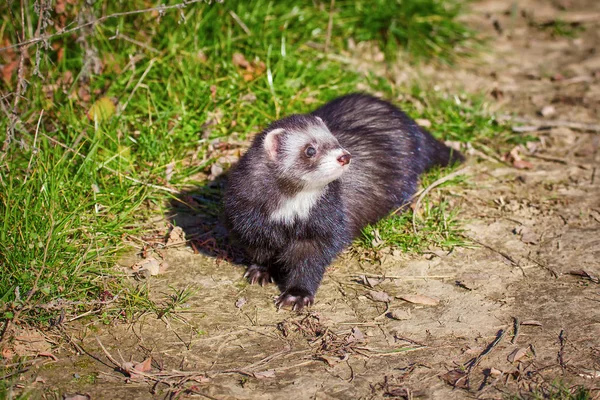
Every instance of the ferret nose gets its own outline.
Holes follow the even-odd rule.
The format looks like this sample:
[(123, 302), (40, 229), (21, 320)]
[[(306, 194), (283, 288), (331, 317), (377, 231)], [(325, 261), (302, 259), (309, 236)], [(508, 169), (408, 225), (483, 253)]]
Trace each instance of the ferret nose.
[(349, 164), (351, 160), (351, 154), (346, 152), (344, 154), (337, 158), (337, 161), (343, 166)]

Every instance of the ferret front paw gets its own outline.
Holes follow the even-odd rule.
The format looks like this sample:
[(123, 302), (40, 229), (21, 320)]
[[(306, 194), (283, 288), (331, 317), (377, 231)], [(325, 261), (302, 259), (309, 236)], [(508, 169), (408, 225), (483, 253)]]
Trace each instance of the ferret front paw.
[(291, 307), (292, 310), (297, 311), (301, 311), (305, 307), (312, 306), (314, 303), (314, 296), (308, 292), (304, 290), (290, 289), (281, 294), (278, 298), (276, 302), (278, 309)]
[(269, 273), (266, 267), (264, 267), (259, 265), (253, 264), (248, 267), (244, 277), (248, 279), (251, 284), (259, 284), (262, 286), (269, 283), (273, 282), (273, 279)]

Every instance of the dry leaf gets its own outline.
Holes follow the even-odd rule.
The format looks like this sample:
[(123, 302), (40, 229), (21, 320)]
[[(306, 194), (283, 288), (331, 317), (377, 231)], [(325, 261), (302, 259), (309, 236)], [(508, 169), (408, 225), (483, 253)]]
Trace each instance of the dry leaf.
[(63, 396), (63, 400), (91, 400), (91, 396), (87, 394), (64, 394)]
[(549, 117), (555, 114), (556, 112), (556, 110), (554, 106), (550, 105), (546, 105), (539, 111), (540, 115), (544, 117)]
[(600, 279), (599, 278), (588, 271), (582, 269), (580, 270), (574, 270), (569, 272), (569, 274), (582, 277), (590, 280), (595, 283), (600, 283)]
[(243, 298), (240, 298), (236, 301), (235, 306), (236, 307), (241, 309), (247, 302), (246, 298), (242, 297)]
[(441, 376), (444, 381), (454, 387), (462, 388), (467, 390), (469, 386), (466, 372), (458, 369), (454, 369)]
[(387, 292), (379, 291), (369, 291), (367, 295), (371, 300), (381, 302), (387, 302), (385, 303), (392, 301), (393, 298), (386, 293)]
[(109, 119), (115, 113), (116, 109), (115, 105), (110, 98), (106, 97), (100, 97), (91, 107), (87, 114), (88, 118), (92, 121), (102, 122)]
[(519, 348), (510, 353), (507, 358), (509, 362), (517, 362), (524, 357), (527, 353), (529, 348), (527, 347), (523, 347), (525, 348)]
[(527, 244), (537, 244), (539, 240), (538, 235), (530, 228), (525, 226), (521, 226), (519, 227), (514, 229), (513, 233), (520, 234), (521, 236), (521, 241)]
[(150, 257), (146, 259), (132, 265), (132, 269), (137, 272), (147, 271), (151, 275), (158, 275), (160, 272), (160, 263), (156, 258)]
[(13, 73), (17, 70), (18, 65), (18, 61), (13, 61), (6, 64), (2, 67), (2, 77), (6, 84), (10, 84), (12, 77)]
[(530, 162), (522, 159), (520, 153), (523, 148), (521, 145), (514, 147), (510, 152), (503, 157), (504, 160), (511, 163), (515, 168), (520, 169), (532, 169), (534, 165)]
[(212, 163), (210, 175), (208, 177), (209, 180), (214, 180), (219, 176), (223, 174), (224, 170), (223, 166), (218, 163), (214, 163), (213, 165)]
[(65, 0), (56, 0), (55, 9), (55, 13), (58, 14), (62, 14), (66, 11), (65, 10), (66, 5)]
[(517, 160), (513, 161), (513, 166), (518, 169), (533, 169), (533, 165), (531, 162), (524, 160)]
[(395, 296), (398, 298), (411, 303), (425, 305), (429, 305), (434, 306), (439, 304), (439, 300), (427, 296), (421, 295), (402, 295), (400, 296)]
[(432, 124), (430, 120), (426, 119), (416, 119), (415, 122), (422, 127), (427, 128), (431, 127)]
[(345, 354), (345, 356), (341, 358), (340, 357), (323, 355), (319, 356), (319, 358), (327, 363), (329, 367), (333, 367), (334, 365), (347, 360), (349, 358), (349, 354)]
[(167, 164), (165, 168), (165, 178), (167, 182), (171, 182), (170, 181), (174, 173), (175, 162), (172, 162), (168, 164)]
[(134, 366), (134, 370), (138, 372), (147, 372), (151, 371), (151, 365), (152, 359), (153, 358), (149, 357), (147, 359), (142, 362), (137, 364)]
[(253, 376), (258, 379), (273, 378), (275, 377), (275, 370), (273, 369), (264, 371), (261, 372), (257, 372), (253, 373)]
[(365, 340), (365, 337), (358, 327), (354, 327), (351, 332), (353, 333), (349, 336), (349, 338), (348, 342), (361, 342)]
[(6, 347), (4, 347), (1, 352), (2, 358), (6, 360), (7, 359), (12, 359), (12, 358), (15, 354), (10, 348)]
[(521, 322), (521, 325), (530, 326), (542, 326), (542, 323), (538, 321), (534, 320), (525, 320)]
[(232, 63), (236, 66), (238, 66), (247, 69), (247, 68), (251, 68), (250, 63), (246, 60), (244, 55), (238, 52), (237, 52), (233, 54), (232, 59)]
[(489, 371), (491, 377), (497, 377), (503, 374), (503, 372), (502, 371), (492, 367)]
[(397, 320), (408, 320), (412, 318), (412, 316), (410, 310), (393, 310), (387, 314), (388, 317)]
[(383, 279), (378, 279), (370, 277), (364, 276), (366, 275), (361, 275), (360, 277), (363, 283), (364, 284), (372, 288), (377, 285), (383, 281)]
[(167, 240), (166, 245), (168, 246), (172, 246), (180, 244), (184, 244), (186, 242), (186, 238), (185, 233), (181, 227), (179, 226), (175, 226), (171, 231)]

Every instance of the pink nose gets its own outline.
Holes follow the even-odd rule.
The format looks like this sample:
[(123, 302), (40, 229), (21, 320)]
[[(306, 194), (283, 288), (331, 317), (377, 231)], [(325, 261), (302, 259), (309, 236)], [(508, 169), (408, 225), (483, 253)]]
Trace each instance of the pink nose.
[(336, 159), (342, 166), (349, 164), (351, 160), (351, 154), (349, 153), (345, 153)]

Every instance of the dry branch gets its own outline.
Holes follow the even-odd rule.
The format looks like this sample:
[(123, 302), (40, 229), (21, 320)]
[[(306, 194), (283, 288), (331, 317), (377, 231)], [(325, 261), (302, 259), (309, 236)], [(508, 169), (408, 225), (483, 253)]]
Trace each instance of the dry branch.
[(52, 39), (78, 31), (84, 28), (93, 26), (111, 19), (126, 16), (141, 14), (156, 11), (161, 15), (166, 11), (174, 9), (183, 9), (189, 5), (197, 3), (205, 3), (207, 0), (190, 0), (177, 4), (168, 6), (164, 5), (138, 10), (134, 10), (106, 15), (94, 20), (74, 27), (69, 29), (64, 28), (54, 34), (38, 35), (30, 39), (8, 46), (0, 48), (0, 51), (5, 51), (10, 49), (26, 47), (38, 43), (48, 41)]

